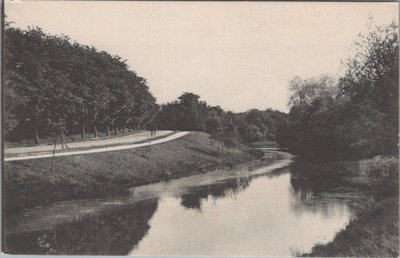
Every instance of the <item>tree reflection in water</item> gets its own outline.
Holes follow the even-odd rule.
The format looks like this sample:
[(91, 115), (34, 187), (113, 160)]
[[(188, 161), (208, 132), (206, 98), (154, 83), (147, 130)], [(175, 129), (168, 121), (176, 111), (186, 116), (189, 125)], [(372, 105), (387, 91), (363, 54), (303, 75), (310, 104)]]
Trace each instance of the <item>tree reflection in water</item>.
[(268, 173), (254, 175), (246, 177), (241, 177), (224, 181), (210, 185), (205, 185), (198, 187), (191, 188), (190, 191), (181, 195), (181, 205), (185, 207), (185, 208), (194, 209), (201, 211), (202, 200), (208, 200), (209, 197), (215, 200), (221, 198), (233, 198), (240, 192), (247, 188), (252, 180), (259, 177), (266, 177), (271, 178), (276, 177), (289, 172), (288, 168), (281, 168)]
[(342, 205), (342, 202), (332, 196), (333, 188), (337, 192), (339, 186), (343, 184), (342, 176), (340, 173), (334, 174), (326, 173), (323, 166), (319, 166), (315, 163), (311, 165), (304, 162), (294, 162), (290, 168), (290, 191), (292, 198), (290, 205), (291, 209), (295, 214), (300, 215), (304, 212), (320, 213), (325, 217), (338, 212), (339, 215), (344, 213), (347, 206)]
[(143, 201), (129, 206), (123, 206), (110, 211), (97, 214), (91, 214), (86, 216), (79, 220), (54, 226), (51, 230), (24, 232), (18, 232), (6, 234), (5, 239), (5, 248), (7, 253), (16, 254), (67, 254), (72, 255), (76, 254), (83, 255), (125, 255), (146, 235), (149, 228), (148, 222), (157, 209), (158, 203), (157, 199)]
[(241, 177), (243, 178), (238, 178), (226, 181), (221, 182), (216, 184), (192, 188), (189, 193), (185, 193), (181, 195), (181, 205), (187, 208), (192, 209), (196, 209), (201, 211), (202, 200), (208, 200), (209, 197), (215, 200), (221, 198), (226, 198), (233, 197), (243, 190), (248, 187), (251, 181), (251, 177)]

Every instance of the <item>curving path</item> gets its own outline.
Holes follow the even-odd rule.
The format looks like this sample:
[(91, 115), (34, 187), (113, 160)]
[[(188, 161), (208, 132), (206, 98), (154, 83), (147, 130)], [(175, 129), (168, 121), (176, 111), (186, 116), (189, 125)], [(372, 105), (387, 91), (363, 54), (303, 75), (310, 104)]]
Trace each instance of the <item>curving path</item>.
[[(126, 136), (116, 138), (104, 139), (93, 141), (78, 142), (74, 143), (69, 143), (68, 146), (70, 149), (75, 148), (72, 150), (68, 150), (61, 152), (55, 153), (55, 157), (63, 156), (80, 155), (85, 154), (106, 152), (130, 149), (153, 145), (177, 139), (187, 134), (189, 132), (178, 132), (155, 140), (151, 140), (150, 132), (144, 132), (142, 133)], [(25, 147), (15, 148), (11, 148), (5, 149), (5, 155), (14, 155), (11, 157), (5, 157), (3, 161), (12, 161), (45, 158), (53, 157), (53, 146), (49, 145), (44, 146)], [(172, 133), (172, 131), (157, 131), (157, 137), (158, 137)], [(88, 148), (90, 149), (79, 150), (79, 148)], [(148, 141), (143, 143), (139, 143), (137, 142)], [(113, 145), (108, 147), (105, 145)]]

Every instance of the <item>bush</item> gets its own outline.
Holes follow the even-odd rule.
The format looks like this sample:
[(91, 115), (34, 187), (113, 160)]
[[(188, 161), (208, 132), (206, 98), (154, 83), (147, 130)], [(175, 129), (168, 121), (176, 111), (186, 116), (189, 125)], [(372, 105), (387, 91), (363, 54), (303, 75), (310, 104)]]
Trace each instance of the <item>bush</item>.
[(359, 167), (361, 174), (361, 175), (365, 176), (380, 177), (390, 177), (397, 178), (399, 174), (399, 160), (397, 157), (389, 156), (375, 156), (374, 158), (366, 160), (363, 160), (359, 162)]

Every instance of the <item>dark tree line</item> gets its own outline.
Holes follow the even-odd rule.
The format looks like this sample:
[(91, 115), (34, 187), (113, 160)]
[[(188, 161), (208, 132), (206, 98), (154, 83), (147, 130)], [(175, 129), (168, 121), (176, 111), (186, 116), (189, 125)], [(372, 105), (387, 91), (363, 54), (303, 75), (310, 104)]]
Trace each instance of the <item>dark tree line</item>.
[(6, 23), (4, 38), (4, 59), (3, 63), (4, 93), (4, 128), (6, 140), (29, 139), (34, 138), (38, 144), (39, 138), (65, 132), (70, 133), (81, 133), (83, 138), (89, 130), (96, 138), (99, 129), (109, 135), (112, 128), (116, 133), (118, 127), (124, 131), (128, 128), (141, 129), (153, 119), (158, 108), (152, 95), (149, 91), (146, 80), (129, 69), (126, 61), (117, 56), (113, 56), (103, 51), (99, 51), (94, 48), (73, 42), (66, 36), (55, 36), (46, 34), (39, 28), (30, 28), (26, 30), (11, 27)]
[(281, 145), (287, 146), (297, 153), (315, 158), (332, 159), (353, 159), (373, 156), (380, 154), (398, 154), (399, 108), (399, 57), (398, 25), (394, 23), (388, 26), (373, 26), (368, 34), (360, 36), (354, 45), (354, 54), (344, 62), (345, 74), (340, 78), (336, 79), (326, 76), (308, 79), (294, 78), (290, 83), (291, 96), (289, 102), (290, 108), (288, 125), (278, 132), (278, 140)]
[(204, 101), (200, 101), (200, 96), (192, 93), (183, 93), (177, 100), (163, 105), (157, 116), (157, 121), (159, 129), (198, 131), (209, 133), (212, 140), (220, 140), (225, 146), (230, 147), (239, 142), (249, 143), (263, 141), (276, 141), (277, 132), (279, 128), (287, 124), (287, 115), (281, 112), (269, 109), (262, 111), (254, 109), (241, 113), (226, 112), (220, 106), (210, 106)]

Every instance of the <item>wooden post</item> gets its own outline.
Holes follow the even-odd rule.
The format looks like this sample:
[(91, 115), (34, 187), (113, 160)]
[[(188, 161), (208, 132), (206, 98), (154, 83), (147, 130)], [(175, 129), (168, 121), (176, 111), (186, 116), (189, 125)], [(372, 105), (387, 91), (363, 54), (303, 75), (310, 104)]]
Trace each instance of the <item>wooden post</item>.
[(55, 245), (57, 246), (57, 240), (56, 231), (56, 227), (54, 223), (52, 224), (53, 230), (53, 236)]

